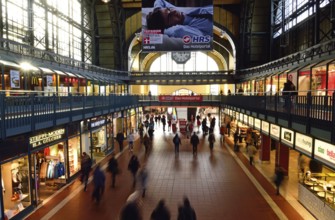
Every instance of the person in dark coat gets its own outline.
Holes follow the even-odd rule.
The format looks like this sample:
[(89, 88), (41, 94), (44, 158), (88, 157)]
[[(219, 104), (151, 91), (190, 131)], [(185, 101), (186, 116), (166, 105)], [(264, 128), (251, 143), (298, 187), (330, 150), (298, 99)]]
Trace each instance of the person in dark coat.
[(276, 193), (277, 195), (281, 194), (279, 192), (280, 186), (284, 178), (284, 169), (282, 167), (278, 166), (275, 171), (275, 178), (274, 182), (276, 186)]
[(133, 179), (133, 187), (137, 186), (136, 185), (136, 175), (138, 170), (140, 166), (139, 160), (138, 159), (136, 155), (132, 155), (132, 157), (130, 159), (128, 166), (128, 170), (132, 173)]
[(151, 141), (147, 134), (145, 134), (143, 140), (143, 144), (145, 148), (145, 153), (147, 156), (150, 150), (151, 142)]
[(87, 186), (88, 182), (89, 174), (91, 170), (92, 162), (92, 161), (88, 154), (85, 152), (82, 153), (81, 164), (81, 176), (80, 181), (84, 183), (84, 191), (87, 191)]
[(175, 146), (175, 153), (176, 155), (179, 154), (179, 147), (181, 144), (181, 140), (178, 135), (177, 133), (173, 139), (173, 142)]
[(156, 207), (153, 211), (151, 215), (150, 220), (170, 220), (171, 216), (169, 209), (167, 208), (165, 204), (165, 200), (163, 199), (161, 199), (158, 203)]
[(140, 209), (135, 201), (130, 201), (132, 202), (129, 202), (122, 208), (120, 216), (120, 220), (141, 220), (143, 219), (142, 216)]
[(184, 202), (182, 207), (179, 211), (178, 218), (178, 220), (196, 220), (196, 215), (195, 211), (191, 205), (189, 200), (186, 196), (184, 199)]
[(94, 200), (98, 203), (99, 203), (102, 195), (103, 195), (105, 186), (105, 175), (103, 171), (101, 170), (100, 165), (101, 164), (98, 164), (94, 171), (93, 176), (94, 189), (92, 195), (92, 200)]
[(119, 145), (119, 149), (121, 153), (123, 150), (123, 142), (125, 138), (124, 139), (124, 135), (122, 131), (120, 130), (117, 134), (116, 139)]
[(163, 131), (165, 131), (166, 122), (166, 118), (164, 114), (161, 119), (161, 121), (163, 125)]
[(113, 152), (111, 159), (109, 161), (108, 166), (108, 170), (111, 174), (112, 180), (112, 188), (116, 187), (115, 186), (116, 178), (117, 173), (118, 175), (119, 170), (118, 166), (118, 162), (115, 157), (115, 155)]
[(195, 132), (194, 132), (192, 136), (191, 135), (190, 143), (192, 144), (193, 150), (193, 155), (197, 155), (197, 147), (199, 143), (199, 139)]
[(209, 136), (208, 137), (209, 146), (212, 153), (214, 147), (215, 137), (213, 132), (210, 132)]

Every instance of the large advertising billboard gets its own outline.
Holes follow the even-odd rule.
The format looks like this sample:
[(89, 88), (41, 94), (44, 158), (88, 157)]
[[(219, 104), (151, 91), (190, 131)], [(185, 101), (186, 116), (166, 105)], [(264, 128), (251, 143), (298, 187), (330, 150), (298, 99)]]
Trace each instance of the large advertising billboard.
[(196, 5), (193, 1), (172, 1), (177, 3), (173, 4), (166, 0), (142, 0), (142, 52), (163, 51), (187, 51), (212, 50), (213, 32), (213, 0), (197, 1)]

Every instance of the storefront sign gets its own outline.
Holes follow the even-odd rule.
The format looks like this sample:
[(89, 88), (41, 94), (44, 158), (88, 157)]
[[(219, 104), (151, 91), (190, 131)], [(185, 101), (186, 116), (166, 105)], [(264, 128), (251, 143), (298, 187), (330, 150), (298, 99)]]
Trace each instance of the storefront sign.
[(269, 123), (265, 121), (262, 121), (262, 127), (261, 128), (263, 133), (268, 135), (269, 133)]
[(253, 127), (254, 125), (254, 118), (251, 116), (248, 117), (248, 122), (249, 126)]
[(275, 138), (275, 139), (279, 140), (280, 134), (280, 127), (274, 124), (271, 124), (270, 127), (270, 133), (271, 137)]
[(186, 96), (180, 95), (182, 96), (165, 95), (160, 95), (159, 97), (159, 101), (164, 102), (180, 102), (184, 101), (188, 102), (190, 101), (195, 102), (199, 102), (203, 101), (203, 97), (199, 95), (197, 96)]
[(315, 159), (317, 159), (332, 167), (333, 168), (335, 168), (335, 145), (332, 145), (326, 142), (316, 139), (315, 140), (315, 145), (314, 155)]
[(96, 127), (100, 127), (100, 126), (105, 124), (106, 120), (105, 119), (101, 119), (103, 120), (91, 121), (90, 126), (91, 129)]
[(48, 132), (35, 136), (29, 138), (29, 143), (33, 148), (36, 147), (53, 142), (57, 140), (64, 139), (65, 129), (59, 129), (57, 130)]
[(293, 147), (294, 139), (294, 132), (291, 130), (284, 128), (282, 128), (281, 131), (281, 142), (289, 146), (289, 147)]
[(299, 151), (304, 153), (309, 156), (312, 156), (313, 138), (310, 137), (299, 133), (296, 133), (295, 140), (295, 149)]
[(255, 129), (260, 130), (261, 128), (261, 120), (256, 118), (254, 120), (254, 125)]

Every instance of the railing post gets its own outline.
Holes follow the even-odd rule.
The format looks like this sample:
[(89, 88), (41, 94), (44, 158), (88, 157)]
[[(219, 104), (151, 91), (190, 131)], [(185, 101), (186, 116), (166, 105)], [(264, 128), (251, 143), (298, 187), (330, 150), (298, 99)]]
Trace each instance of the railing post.
[(306, 115), (307, 119), (306, 128), (306, 133), (309, 134), (310, 134), (310, 127), (311, 127), (310, 123), (311, 119), (310, 121), (311, 116), (310, 114), (312, 110), (312, 96), (311, 91), (308, 91), (307, 96), (307, 106)]
[(335, 125), (334, 127), (335, 119), (335, 92), (333, 92), (332, 97), (332, 110), (331, 108), (332, 119), (331, 124), (334, 126), (331, 126), (331, 143), (334, 144), (335, 142)]
[(57, 117), (56, 115), (58, 99), (59, 98), (61, 97), (58, 97), (57, 99), (56, 93), (54, 93), (53, 96), (53, 124), (55, 127), (56, 123), (56, 117)]
[(72, 123), (72, 117), (73, 113), (72, 108), (73, 110), (73, 97), (71, 93), (69, 93), (70, 103), (70, 120)]
[(35, 113), (34, 98), (35, 96), (32, 92), (29, 96), (31, 105), (31, 123), (30, 121), (31, 125), (31, 131), (34, 131), (35, 129)]
[(6, 136), (5, 121), (5, 105), (6, 107), (5, 100), (5, 94), (6, 93), (2, 92), (0, 94), (1, 111), (1, 137), (3, 140)]

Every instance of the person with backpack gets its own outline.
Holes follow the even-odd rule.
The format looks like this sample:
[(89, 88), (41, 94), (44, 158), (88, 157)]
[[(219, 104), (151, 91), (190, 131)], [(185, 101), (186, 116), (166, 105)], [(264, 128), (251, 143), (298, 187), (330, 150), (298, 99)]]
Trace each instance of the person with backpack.
[(192, 144), (193, 150), (193, 155), (197, 155), (197, 147), (199, 143), (199, 139), (195, 132), (194, 132), (192, 136), (191, 135), (190, 143)]
[(181, 140), (179, 136), (178, 137), (178, 133), (177, 132), (173, 139), (173, 142), (175, 146), (175, 153), (176, 155), (179, 154), (179, 147), (181, 144)]

